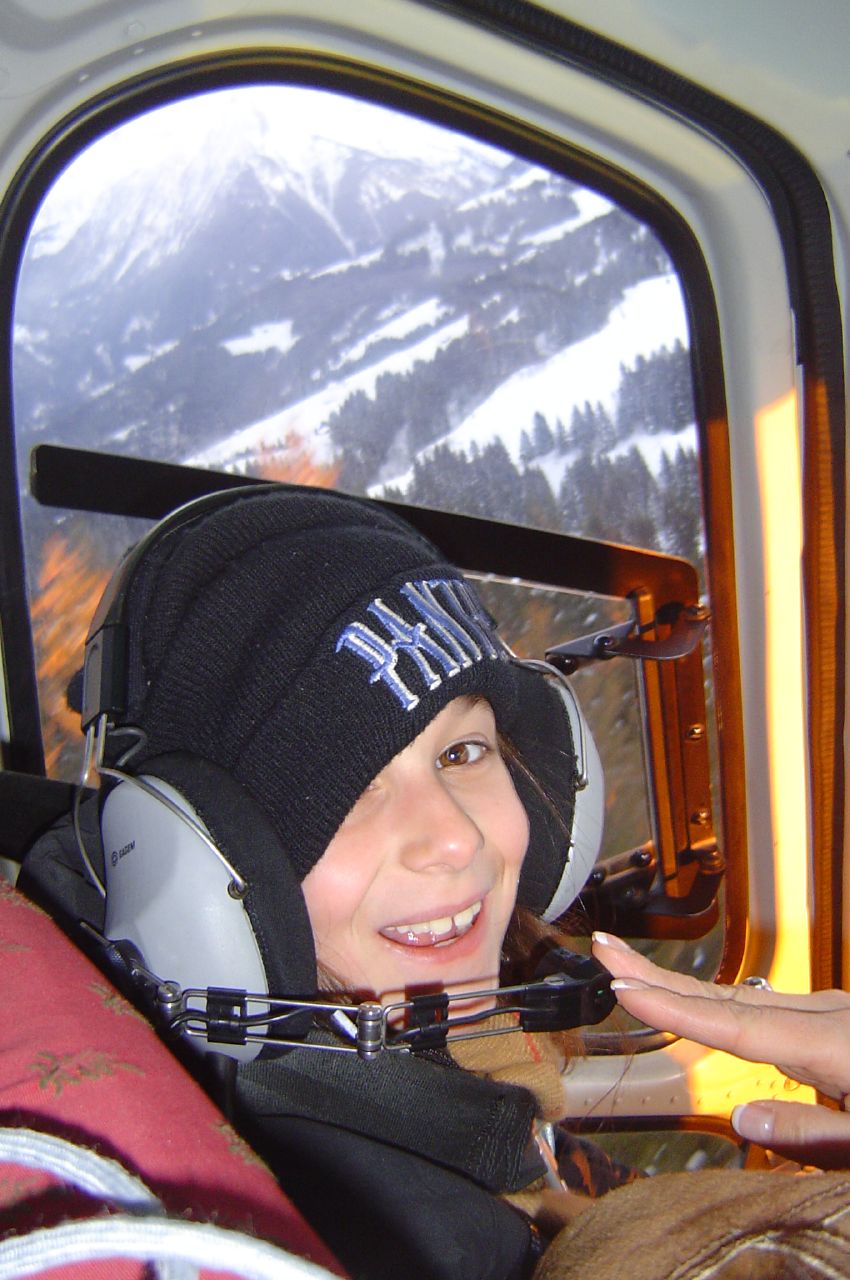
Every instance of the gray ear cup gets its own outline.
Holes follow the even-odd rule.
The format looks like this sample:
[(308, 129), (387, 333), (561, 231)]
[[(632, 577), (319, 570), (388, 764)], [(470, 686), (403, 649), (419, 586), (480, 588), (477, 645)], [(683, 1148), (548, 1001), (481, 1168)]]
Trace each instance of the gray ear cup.
[[(106, 888), (105, 937), (134, 943), (146, 967), (158, 976), (186, 988), (227, 987), (265, 993), (267, 982), (262, 959), (244, 903), (228, 892), (234, 878), (224, 862), (217, 858), (201, 833), (210, 834), (193, 808), (174, 787), (149, 774), (118, 783), (104, 802), (101, 827), (106, 855)], [(244, 1061), (256, 1057), (260, 1046), (227, 1046), (232, 1055)], [(182, 822), (175, 809), (190, 819)]]
[[(316, 978), (313, 940), (302, 892), (281, 844), (262, 811), (235, 780), (210, 762), (177, 753), (147, 762), (136, 777), (129, 777), (110, 790), (102, 806), (101, 824), (106, 866), (106, 912), (104, 933), (109, 939), (133, 942), (149, 971), (184, 988), (224, 987), (264, 994), (309, 996), (315, 993)], [(257, 1056), (259, 1046), (214, 1046), (243, 1061)]]
[(569, 849), (560, 879), (549, 904), (542, 914), (544, 920), (550, 922), (558, 919), (579, 896), (592, 871), (601, 847), (605, 814), (605, 795), (604, 776), (598, 750), (577, 698), (565, 680), (561, 678), (553, 682), (568, 716), (578, 767)]
[(518, 901), (548, 921), (557, 920), (580, 894), (599, 853), (604, 822), (604, 779), (600, 759), (591, 733), (571, 686), (561, 674), (544, 662), (517, 661), (521, 713), (509, 736), (520, 759), (509, 765), (518, 792), (530, 817), (530, 842), (520, 877)]

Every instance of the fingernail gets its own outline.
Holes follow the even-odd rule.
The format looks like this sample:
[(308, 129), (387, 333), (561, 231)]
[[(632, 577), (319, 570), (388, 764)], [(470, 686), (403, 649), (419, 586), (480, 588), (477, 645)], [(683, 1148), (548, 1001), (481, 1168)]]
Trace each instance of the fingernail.
[(611, 990), (615, 991), (624, 990), (647, 990), (651, 989), (649, 984), (638, 979), (630, 978), (616, 978), (611, 981), (610, 986)]
[(738, 1105), (733, 1109), (731, 1120), (732, 1128), (743, 1138), (764, 1145), (769, 1144), (773, 1137), (775, 1118), (774, 1108), (767, 1104), (755, 1102)]
[(594, 931), (592, 935), (593, 941), (605, 946), (609, 946), (614, 950), (618, 950), (630, 953), (633, 949), (621, 939), (615, 935), (599, 931)]

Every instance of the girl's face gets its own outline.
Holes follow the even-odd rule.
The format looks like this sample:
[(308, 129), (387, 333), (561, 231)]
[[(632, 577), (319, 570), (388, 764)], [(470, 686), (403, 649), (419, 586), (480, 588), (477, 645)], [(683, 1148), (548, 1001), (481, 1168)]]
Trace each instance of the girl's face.
[[(493, 712), (486, 701), (461, 697), (448, 704), (410, 745), (396, 755), (359, 798), (322, 856), (304, 880), (303, 887), (320, 966), (334, 974), (348, 991), (389, 1003), (426, 991), (445, 990), (454, 993), (497, 985), (502, 943), (515, 902), (519, 874), (529, 839), (528, 820), (499, 751)], [(473, 1009), (471, 1004), (458, 1007), (457, 1013)]]

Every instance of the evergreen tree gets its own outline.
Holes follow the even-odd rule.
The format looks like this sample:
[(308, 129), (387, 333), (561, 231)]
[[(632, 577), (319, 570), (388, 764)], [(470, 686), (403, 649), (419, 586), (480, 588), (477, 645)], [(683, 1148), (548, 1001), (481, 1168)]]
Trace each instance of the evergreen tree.
[(594, 412), (589, 402), (585, 401), (583, 409), (573, 408), (571, 424), (571, 435), (574, 446), (583, 453), (591, 454), (594, 449), (596, 430)]
[(664, 349), (653, 354), (649, 359), (639, 354), (632, 369), (620, 366), (621, 374), (619, 392), (618, 428), (621, 439), (637, 431), (677, 431), (692, 423), (695, 416), (690, 356), (678, 339), (672, 350)]
[(550, 484), (546, 476), (539, 467), (530, 467), (522, 474), (522, 497), (523, 523), (535, 528), (547, 529), (556, 532), (560, 531), (561, 525), (557, 503)]
[(546, 418), (541, 412), (535, 411), (533, 418), (533, 429), (534, 457), (540, 457), (552, 452), (555, 446), (554, 436)]
[(680, 555), (699, 566), (702, 559), (702, 542), (701, 497), (696, 456), (692, 449), (686, 450), (679, 446), (672, 461), (664, 454), (660, 474), (660, 520), (664, 549), (672, 554)]
[(519, 454), (521, 462), (526, 465), (536, 456), (534, 446), (529, 432), (524, 428), (521, 433)]
[(501, 519), (522, 523), (522, 488), (520, 475), (513, 463), (503, 442), (498, 439), (487, 444), (482, 451), (477, 466), (476, 489), (480, 483), (482, 496), (486, 495), (484, 513)]
[(588, 454), (582, 454), (571, 466), (567, 468), (562, 479), (560, 493), (560, 505), (564, 531), (587, 536), (589, 522), (602, 501), (602, 492), (600, 478), (592, 457)]
[(340, 407), (328, 420), (328, 428), (334, 447), (335, 457), (340, 460), (339, 484), (343, 487), (358, 492), (364, 492), (373, 479), (383, 453), (383, 444), (372, 436), (369, 429), (374, 404), (362, 390), (358, 390), (347, 398)]
[(626, 454), (613, 459), (603, 454), (592, 457), (584, 455), (565, 471), (560, 494), (560, 508), (565, 530), (579, 535), (654, 549), (659, 546), (658, 525), (658, 494), (656, 482), (639, 451), (634, 448)]
[(618, 441), (617, 432), (613, 420), (607, 411), (601, 404), (597, 403), (594, 413), (595, 419), (595, 449), (600, 452), (607, 452), (614, 448)]
[(671, 416), (670, 424), (674, 429), (688, 426), (695, 421), (695, 410), (693, 392), (693, 381), (690, 355), (677, 338), (669, 363), (668, 373), (669, 377), (669, 400)]

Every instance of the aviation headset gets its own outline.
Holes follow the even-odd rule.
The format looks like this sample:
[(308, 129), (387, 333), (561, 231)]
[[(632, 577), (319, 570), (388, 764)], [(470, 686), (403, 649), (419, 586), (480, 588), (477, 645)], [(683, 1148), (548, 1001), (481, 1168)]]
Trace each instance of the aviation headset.
[[(575, 698), (562, 676), (544, 663), (522, 662), (507, 649), (470, 584), (408, 523), (363, 500), (299, 486), (254, 485), (201, 497), (165, 518), (130, 550), (103, 593), (86, 641), (82, 702), (88, 772), (92, 759), (111, 784), (102, 789), (101, 822), (105, 870), (105, 938), (131, 942), (146, 969), (185, 988), (230, 988), (309, 999), (315, 992), (317, 963), (301, 883), (364, 788), (455, 697), (471, 693), (487, 698), (518, 757), (507, 762), (529, 816), (530, 839), (517, 899), (549, 921), (560, 916), (579, 893), (598, 855), (605, 797), (598, 753)], [(239, 1059), (257, 1056), (257, 1045), (215, 1046)]]

